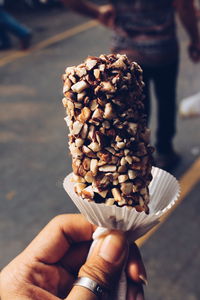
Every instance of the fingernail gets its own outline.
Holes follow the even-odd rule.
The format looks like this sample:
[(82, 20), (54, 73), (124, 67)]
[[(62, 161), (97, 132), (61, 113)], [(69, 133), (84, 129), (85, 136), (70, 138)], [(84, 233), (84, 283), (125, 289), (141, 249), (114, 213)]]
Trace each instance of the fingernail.
[(100, 256), (105, 260), (110, 263), (115, 264), (120, 263), (125, 256), (127, 249), (127, 243), (124, 236), (116, 233), (112, 233), (105, 237), (105, 238), (103, 242), (99, 251), (99, 256)]
[(143, 284), (147, 286), (148, 284), (147, 278), (142, 274), (141, 274), (137, 277), (139, 277)]
[(145, 300), (144, 297), (145, 296), (141, 293), (139, 293), (138, 295), (137, 293), (136, 300)]

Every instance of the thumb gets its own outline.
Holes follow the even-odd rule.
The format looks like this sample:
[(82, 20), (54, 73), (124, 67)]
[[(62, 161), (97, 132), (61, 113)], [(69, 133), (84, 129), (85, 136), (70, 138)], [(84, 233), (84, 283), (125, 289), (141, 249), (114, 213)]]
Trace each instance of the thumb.
[[(79, 277), (88, 277), (94, 280), (98, 283), (103, 286), (110, 291), (116, 283), (119, 278), (126, 257), (128, 252), (128, 244), (124, 234), (117, 231), (112, 231), (105, 237), (100, 239), (95, 247), (92, 252), (91, 255), (86, 262), (81, 268), (79, 272)], [(97, 296), (85, 287), (79, 286), (74, 286), (66, 300), (80, 300), (84, 299), (91, 300), (96, 300)]]

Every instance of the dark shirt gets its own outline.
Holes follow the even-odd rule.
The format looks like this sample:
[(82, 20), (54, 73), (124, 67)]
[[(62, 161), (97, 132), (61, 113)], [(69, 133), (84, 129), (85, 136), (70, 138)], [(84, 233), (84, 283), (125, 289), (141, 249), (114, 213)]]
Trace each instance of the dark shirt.
[(178, 49), (176, 33), (173, 0), (113, 0), (111, 2), (116, 9), (115, 32), (113, 38), (113, 43), (112, 47), (115, 52), (127, 53), (133, 59), (141, 64), (150, 66), (155, 65), (163, 65), (171, 63), (177, 59), (178, 53)]

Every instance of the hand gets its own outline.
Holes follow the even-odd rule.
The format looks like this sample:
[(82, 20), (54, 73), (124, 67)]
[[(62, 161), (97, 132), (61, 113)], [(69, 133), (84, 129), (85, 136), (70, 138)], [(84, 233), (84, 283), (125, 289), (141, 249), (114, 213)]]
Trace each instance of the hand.
[(200, 41), (196, 43), (191, 43), (188, 48), (189, 55), (191, 60), (195, 63), (195, 62), (199, 62), (200, 60)]
[[(99, 239), (88, 260), (86, 260), (91, 242), (92, 235), (96, 227), (87, 222), (85, 218), (81, 215), (61, 215), (53, 219), (39, 234), (23, 252), (18, 256), (7, 266), (2, 271), (0, 275), (0, 292), (1, 300), (58, 300), (67, 296), (66, 300), (78, 300), (83, 299), (92, 300), (96, 300), (96, 296), (86, 288), (73, 285), (77, 275), (89, 277), (111, 289), (115, 287), (128, 252), (128, 245), (124, 234), (114, 231), (105, 237)], [(142, 285), (146, 280), (146, 275), (139, 251), (134, 243), (129, 247), (129, 254), (126, 269), (128, 280), (128, 294), (127, 299), (134, 300), (140, 295), (140, 299), (143, 299)]]
[(98, 21), (107, 27), (114, 29), (115, 25), (115, 21), (116, 15), (114, 7), (111, 5), (103, 5), (99, 7), (98, 12)]

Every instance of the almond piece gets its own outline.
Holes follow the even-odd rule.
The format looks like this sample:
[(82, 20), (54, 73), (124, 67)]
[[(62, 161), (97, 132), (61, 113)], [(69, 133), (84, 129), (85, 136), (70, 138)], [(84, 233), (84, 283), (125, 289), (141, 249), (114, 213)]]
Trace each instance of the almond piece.
[(119, 183), (122, 183), (128, 180), (128, 175), (127, 175), (123, 174), (125, 175), (120, 175), (118, 178)]
[(85, 92), (81, 92), (83, 93), (78, 93), (77, 95), (77, 99), (78, 101), (82, 101), (84, 98), (86, 94)]
[(109, 93), (114, 93), (116, 89), (115, 88), (111, 83), (112, 82), (106, 81), (102, 81), (100, 87), (101, 85), (101, 91)]
[(129, 179), (135, 179), (137, 176), (136, 172), (132, 170), (128, 170), (128, 173)]
[(120, 165), (123, 166), (127, 164), (127, 162), (125, 158), (126, 157), (122, 157), (120, 161)]
[(138, 126), (138, 124), (130, 122), (128, 124), (128, 130), (132, 135), (136, 135)]
[(94, 72), (94, 76), (97, 80), (100, 79), (100, 70), (98, 69), (94, 69), (93, 74)]
[(124, 153), (126, 157), (129, 153), (131, 151), (128, 149), (124, 149)]
[(121, 142), (122, 140), (122, 138), (121, 137), (117, 135), (115, 139), (116, 142)]
[(108, 206), (110, 206), (114, 204), (115, 200), (114, 198), (110, 198), (106, 199), (105, 205)]
[(109, 147), (104, 148), (109, 152), (114, 155), (116, 152), (114, 149), (115, 148)]
[(76, 83), (71, 87), (72, 91), (77, 92), (75, 93), (80, 93), (84, 90), (90, 86), (86, 83), (88, 82), (86, 82), (82, 80), (83, 81), (80, 81)]
[(121, 173), (126, 173), (127, 169), (126, 165), (122, 165), (118, 167), (118, 172)]
[(78, 121), (79, 121), (84, 124), (90, 117), (91, 115), (91, 111), (88, 107), (84, 107), (81, 111), (81, 115), (80, 113), (78, 117), (77, 116)]
[(94, 193), (92, 185), (89, 185), (89, 186), (82, 190), (81, 195), (83, 198), (87, 198), (92, 199), (94, 198)]
[(75, 143), (71, 143), (73, 144), (69, 145), (69, 147), (71, 154), (73, 158), (81, 157), (83, 154), (79, 149), (79, 148), (75, 146)]
[(76, 183), (74, 187), (74, 191), (79, 195), (81, 195), (81, 191), (86, 187), (86, 184), (82, 183)]
[(65, 73), (68, 75), (69, 74), (74, 75), (75, 73), (75, 68), (77, 67), (73, 66), (72, 67), (68, 67), (65, 69)]
[(142, 197), (140, 195), (139, 200), (139, 205), (142, 206), (144, 205), (144, 201)]
[(96, 65), (97, 64), (97, 60), (87, 59), (85, 63), (86, 63), (86, 67), (88, 71), (92, 70)]
[(100, 145), (96, 142), (93, 142), (89, 144), (88, 147), (89, 148), (93, 151), (96, 152), (100, 151), (101, 149)]
[(122, 198), (122, 200), (118, 202), (118, 205), (121, 206), (126, 205), (126, 200)]
[(104, 172), (115, 172), (117, 168), (115, 165), (105, 165), (100, 167), (99, 166), (99, 171)]
[(95, 141), (95, 126), (94, 125), (90, 125), (89, 128), (87, 138), (88, 138), (93, 141)]
[(118, 185), (119, 183), (119, 181), (118, 180), (114, 180), (113, 183), (113, 185)]
[(76, 109), (82, 109), (83, 106), (82, 103), (74, 102), (74, 105)]
[(83, 167), (83, 165), (80, 165), (78, 169), (78, 174), (79, 176), (84, 177), (85, 176), (87, 172)]
[(111, 103), (107, 103), (105, 106), (104, 114), (104, 118), (107, 119), (111, 119), (115, 117), (115, 112), (114, 114), (113, 109)]
[(100, 71), (104, 72), (105, 70), (105, 66), (106, 68), (105, 64), (100, 64), (102, 65), (98, 65), (100, 66), (98, 67)]
[(98, 160), (96, 159), (91, 159), (90, 168), (91, 171), (94, 176), (96, 176), (98, 169)]
[(82, 129), (81, 132), (81, 138), (84, 139), (87, 137), (88, 131), (88, 125), (86, 124), (84, 124)]
[(95, 111), (98, 107), (98, 104), (97, 99), (95, 99), (91, 101), (90, 106), (91, 111)]
[(92, 183), (94, 179), (93, 175), (91, 171), (88, 171), (84, 177), (85, 181), (89, 183)]
[(100, 158), (100, 160), (106, 163), (108, 163), (110, 161), (111, 157), (110, 153), (106, 153), (106, 152), (107, 151), (103, 152), (104, 151), (100, 152), (96, 155)]
[(89, 148), (87, 146), (83, 145), (82, 150), (84, 154), (90, 158), (96, 158), (96, 154)]
[(73, 125), (73, 128), (71, 133), (75, 135), (79, 134), (79, 133), (81, 130), (83, 126), (83, 124), (78, 121), (75, 121)]
[(117, 188), (113, 188), (111, 191), (113, 196), (115, 200), (116, 202), (117, 200), (117, 202), (122, 200), (121, 193), (120, 195), (120, 190)]
[(83, 68), (77, 67), (75, 71), (78, 76), (81, 77), (85, 75), (87, 75), (87, 70), (86, 69), (82, 67)]
[(85, 182), (85, 179), (75, 174), (73, 174), (73, 176), (70, 181), (72, 182), (83, 183)]
[(124, 182), (126, 183), (122, 183), (120, 188), (121, 190), (124, 195), (130, 195), (132, 192), (133, 187), (133, 183), (131, 182)]
[(132, 164), (132, 157), (130, 156), (125, 156), (125, 160), (129, 163), (127, 164)]
[(111, 66), (112, 68), (123, 69), (127, 69), (127, 67), (125, 63), (124, 64), (124, 60), (121, 56), (119, 59), (114, 62)]
[(100, 191), (97, 192), (101, 197), (106, 198), (106, 196), (108, 192), (108, 190), (104, 190), (100, 192)]
[(72, 82), (67, 78), (64, 83), (63, 91), (64, 95), (67, 91), (69, 91), (72, 85)]
[(90, 170), (91, 160), (90, 158), (86, 157), (85, 157), (82, 162), (82, 163), (84, 170), (89, 171)]
[(99, 121), (103, 119), (103, 111), (101, 109), (97, 108), (96, 111), (95, 109), (92, 115), (92, 119), (97, 119), (95, 120)]
[(116, 145), (117, 148), (122, 149), (124, 148), (126, 144), (123, 142), (117, 142)]
[(76, 77), (71, 74), (70, 73), (69, 78), (74, 85), (77, 81), (76, 78)]

